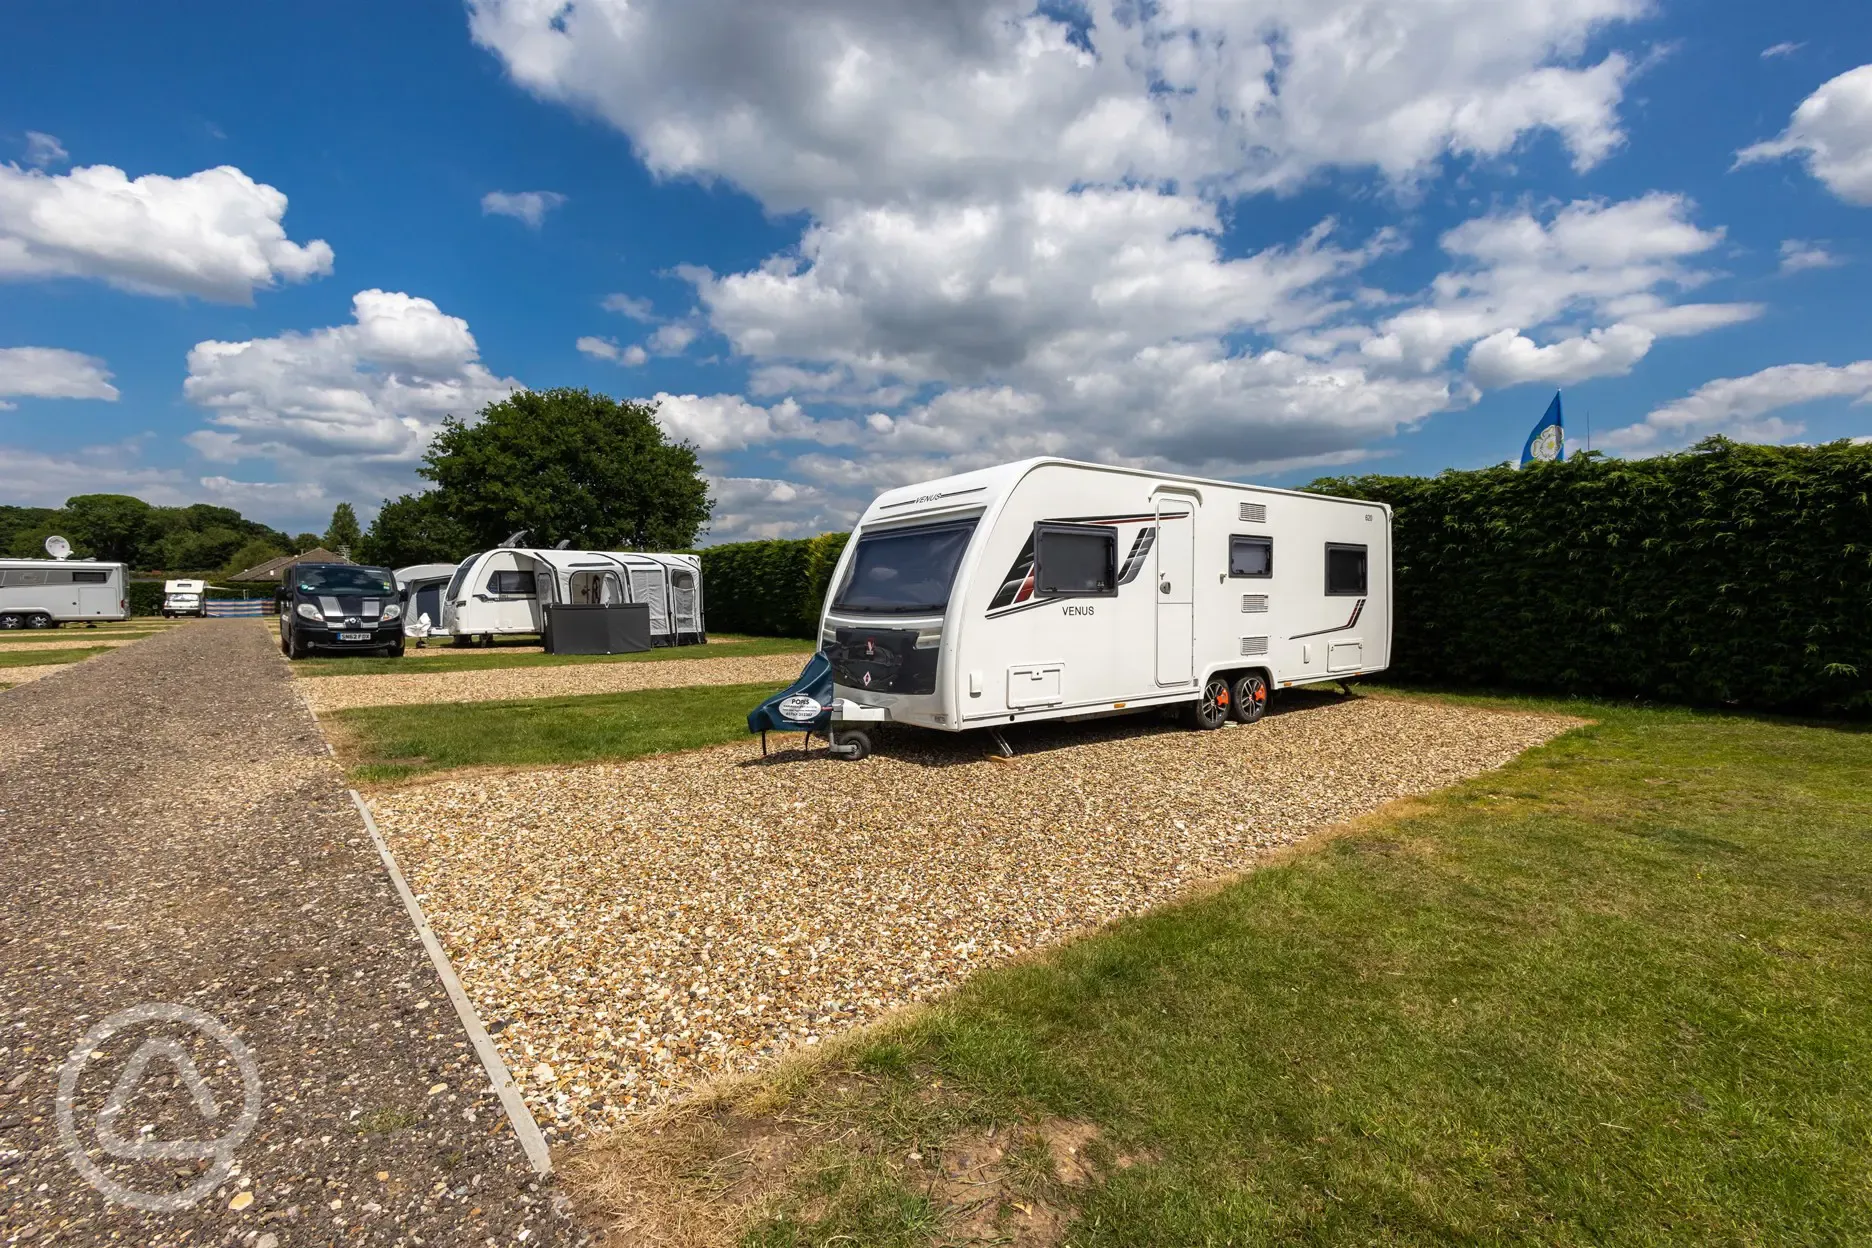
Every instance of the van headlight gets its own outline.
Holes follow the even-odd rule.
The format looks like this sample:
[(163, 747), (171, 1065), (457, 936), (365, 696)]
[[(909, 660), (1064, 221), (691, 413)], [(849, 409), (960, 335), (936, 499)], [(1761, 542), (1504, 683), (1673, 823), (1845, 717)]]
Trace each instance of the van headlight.
[(300, 617), (310, 621), (322, 623), (323, 617), (317, 605), (309, 603), (299, 603), (296, 608), (296, 612)]
[(384, 607), (379, 618), (381, 622), (394, 621), (402, 616), (402, 608), (400, 604), (391, 604)]

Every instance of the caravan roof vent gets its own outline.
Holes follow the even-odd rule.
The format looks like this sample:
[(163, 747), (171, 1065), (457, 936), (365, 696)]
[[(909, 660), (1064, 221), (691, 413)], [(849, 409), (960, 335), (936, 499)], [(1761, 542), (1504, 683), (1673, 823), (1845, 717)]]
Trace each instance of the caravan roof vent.
[(1246, 502), (1240, 502), (1239, 507), (1239, 518), (1241, 522), (1255, 524), (1265, 524), (1267, 520), (1267, 512), (1265, 504)]
[(1243, 594), (1241, 609), (1243, 613), (1266, 613), (1269, 608), (1269, 600), (1267, 595), (1259, 594)]
[(1241, 637), (1241, 648), (1240, 652), (1242, 656), (1262, 656), (1268, 653), (1269, 638), (1265, 636)]

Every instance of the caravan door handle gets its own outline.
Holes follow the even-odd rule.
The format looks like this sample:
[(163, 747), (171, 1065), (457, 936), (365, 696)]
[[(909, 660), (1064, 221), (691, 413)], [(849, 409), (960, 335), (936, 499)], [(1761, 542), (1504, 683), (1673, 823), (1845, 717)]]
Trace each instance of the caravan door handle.
[(1167, 594), (1171, 592), (1172, 588), (1171, 583), (1167, 580), (1160, 582), (1160, 593)]

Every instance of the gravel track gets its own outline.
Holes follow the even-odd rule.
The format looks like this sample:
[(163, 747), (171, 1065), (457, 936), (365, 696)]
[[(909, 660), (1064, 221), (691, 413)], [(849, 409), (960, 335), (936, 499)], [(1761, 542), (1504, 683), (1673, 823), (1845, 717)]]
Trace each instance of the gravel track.
[(807, 656), (800, 654), (583, 664), (543, 667), (499, 668), (459, 672), (414, 672), (409, 674), (320, 677), (300, 680), (299, 685), (314, 708), (321, 712), (354, 707), (452, 702), (502, 701), (703, 685), (773, 683), (777, 690), (796, 680)]
[(1020, 756), (1008, 763), (984, 758), (979, 740), (898, 731), (858, 765), (792, 751), (763, 760), (752, 743), (600, 766), (455, 779), (383, 791), (371, 802), (481, 1016), (506, 1023), (497, 1040), (543, 1126), (562, 1135), (615, 1123), (703, 1078), (756, 1066), (784, 1051), (952, 987), (973, 970), (1176, 897), (1198, 881), (1243, 870), (1279, 848), (1401, 796), (1428, 791), (1501, 764), (1579, 721), (1404, 701), (1290, 699), (1293, 708), (1253, 726), (1203, 733), (1161, 729), (1149, 718), (1008, 731)]
[(40, 641), (0, 642), (0, 654), (67, 649), (96, 648), (116, 648), (134, 644), (139, 639), (107, 636), (88, 638), (74, 637), (58, 640)]
[[(319, 1243), (467, 1245), (526, 1232), (529, 1245), (578, 1239), (547, 1185), (537, 1185), (320, 738), (268, 636), (244, 621), (204, 621), (62, 670), (69, 674), (0, 696), (0, 887), (0, 1019), (0, 1242), (36, 1244), (241, 1244), (253, 1248)], [(233, 1156), (238, 1169), (196, 1205), (172, 1214), (109, 1204), (82, 1179), (59, 1145), (54, 1107), (60, 1067), (80, 1035), (106, 1015), (150, 1001), (189, 1006), (220, 1020), (249, 1046), (260, 1071), (259, 1125)], [(208, 1169), (206, 1160), (114, 1160), (100, 1150), (99, 1107), (129, 1058), (135, 1034), (102, 1044), (77, 1088), (79, 1136), (109, 1175), (148, 1193), (174, 1192)], [(169, 1063), (149, 1065), (119, 1129), (161, 1141), (215, 1134)], [(224, 1125), (241, 1103), (241, 1079), (212, 1040), (167, 1029), (196, 1063)]]

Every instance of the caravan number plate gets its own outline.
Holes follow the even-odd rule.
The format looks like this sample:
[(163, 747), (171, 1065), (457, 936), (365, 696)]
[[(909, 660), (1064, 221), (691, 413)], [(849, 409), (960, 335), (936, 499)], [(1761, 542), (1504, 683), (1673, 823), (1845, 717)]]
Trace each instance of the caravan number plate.
[(370, 634), (359, 632), (353, 633), (342, 633), (338, 634), (338, 640), (342, 642), (361, 642), (370, 640)]

